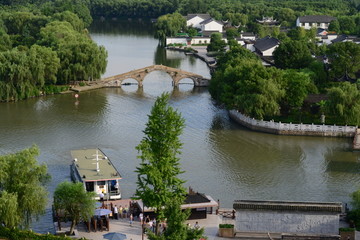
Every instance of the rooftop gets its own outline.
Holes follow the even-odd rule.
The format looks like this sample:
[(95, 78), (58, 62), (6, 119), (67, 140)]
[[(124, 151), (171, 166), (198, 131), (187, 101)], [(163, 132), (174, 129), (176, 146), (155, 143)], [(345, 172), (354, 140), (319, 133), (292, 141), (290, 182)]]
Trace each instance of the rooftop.
[[(122, 179), (119, 173), (113, 165), (109, 158), (107, 158), (103, 152), (99, 149), (84, 149), (82, 150), (74, 150), (70, 152), (74, 161), (75, 166), (79, 174), (83, 181), (94, 181), (103, 180), (118, 179)], [(99, 172), (97, 169), (96, 158), (98, 159)]]
[(197, 16), (205, 20), (206, 19), (207, 19), (211, 18), (210, 14), (187, 14), (186, 19), (189, 20)]
[(209, 18), (199, 23), (202, 25), (205, 25), (211, 22), (215, 22), (221, 25), (223, 25), (223, 23), (216, 20), (212, 18)]
[(282, 201), (262, 201), (240, 200), (234, 201), (233, 208), (236, 209), (262, 210), (283, 211), (302, 211), (321, 212), (325, 212), (342, 213), (342, 203), (334, 202), (304, 202)]
[(335, 17), (324, 15), (309, 15), (307, 16), (303, 16), (299, 17), (299, 22), (303, 23), (307, 22), (308, 23), (330, 23), (332, 21), (338, 19)]
[(267, 37), (260, 39), (257, 40), (254, 45), (255, 48), (261, 51), (265, 51), (269, 49), (274, 47), (279, 44), (279, 40), (275, 38), (268, 36)]

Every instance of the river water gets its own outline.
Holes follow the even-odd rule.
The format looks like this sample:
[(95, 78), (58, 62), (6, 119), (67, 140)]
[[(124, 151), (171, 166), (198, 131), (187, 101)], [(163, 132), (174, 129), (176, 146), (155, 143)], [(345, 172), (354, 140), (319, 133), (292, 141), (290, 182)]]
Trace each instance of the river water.
[[(249, 131), (228, 119), (227, 112), (213, 102), (206, 88), (194, 88), (191, 81), (185, 79), (177, 90), (172, 88), (170, 76), (162, 72), (152, 72), (145, 78), (143, 89), (138, 89), (136, 85), (127, 85), (120, 89), (102, 89), (81, 93), (77, 103), (73, 94), (47, 96), (14, 103), (0, 103), (0, 154), (10, 153), (37, 144), (41, 151), (38, 161), (47, 164), (52, 180), (48, 187), (50, 200), (54, 190), (59, 182), (70, 179), (69, 168), (71, 161), (70, 150), (99, 147), (106, 153), (123, 176), (121, 183), (123, 198), (132, 197), (136, 187), (136, 175), (134, 171), (139, 164), (135, 148), (141, 140), (149, 112), (157, 96), (164, 92), (169, 92), (171, 96), (170, 104), (180, 112), (187, 122), (181, 139), (184, 144), (181, 156), (181, 167), (186, 172), (180, 176), (187, 181), (185, 186), (210, 195), (215, 199), (220, 199), (222, 207), (232, 207), (232, 202), (237, 199), (250, 200), (342, 201), (350, 202), (349, 194), (359, 187), (360, 179), (360, 155), (351, 151), (351, 139), (291, 136), (279, 136)], [(114, 21), (96, 23), (90, 28), (91, 36), (97, 43), (105, 46), (109, 53), (107, 70), (104, 76), (109, 76), (156, 64), (163, 64), (210, 77), (208, 67), (199, 60), (178, 52), (167, 51), (157, 47), (157, 40), (153, 38), (153, 28), (148, 22), (136, 20), (130, 22)], [(33, 227), (38, 232), (52, 232), (50, 202), (47, 212)]]

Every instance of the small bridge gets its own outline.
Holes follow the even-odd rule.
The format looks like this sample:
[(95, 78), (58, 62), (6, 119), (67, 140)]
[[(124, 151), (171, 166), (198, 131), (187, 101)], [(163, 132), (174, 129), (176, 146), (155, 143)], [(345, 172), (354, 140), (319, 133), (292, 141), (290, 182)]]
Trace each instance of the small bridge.
[(176, 87), (178, 86), (180, 81), (185, 78), (191, 79), (196, 87), (208, 86), (210, 79), (207, 79), (200, 75), (182, 70), (161, 65), (154, 65), (135, 70), (125, 73), (105, 78), (100, 80), (101, 84), (105, 87), (121, 87), (123, 81), (127, 79), (133, 79), (137, 81), (139, 87), (143, 87), (143, 82), (147, 74), (148, 74), (154, 71), (162, 71), (168, 73), (172, 79), (173, 86)]

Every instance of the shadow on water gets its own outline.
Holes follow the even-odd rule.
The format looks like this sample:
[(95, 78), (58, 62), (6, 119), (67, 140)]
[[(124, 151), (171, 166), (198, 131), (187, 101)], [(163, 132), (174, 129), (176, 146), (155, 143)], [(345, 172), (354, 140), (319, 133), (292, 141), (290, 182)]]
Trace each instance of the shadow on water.
[(154, 27), (150, 20), (151, 19), (141, 19), (143, 20), (135, 19), (130, 21), (126, 19), (119, 19), (115, 20), (108, 20), (104, 21), (100, 20), (94, 20), (88, 30), (92, 33), (99, 33), (109, 35), (116, 35), (137, 36), (154, 36)]
[[(179, 68), (183, 59), (177, 55), (171, 54), (171, 51), (167, 50), (159, 45), (158, 45), (155, 51), (154, 56), (154, 63), (157, 65), (164, 65), (175, 68)], [(178, 57), (173, 57), (173, 56), (177, 56)]]

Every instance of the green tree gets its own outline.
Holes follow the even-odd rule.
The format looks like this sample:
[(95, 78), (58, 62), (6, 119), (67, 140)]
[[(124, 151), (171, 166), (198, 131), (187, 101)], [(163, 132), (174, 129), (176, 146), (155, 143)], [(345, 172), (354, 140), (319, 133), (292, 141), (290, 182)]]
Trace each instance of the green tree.
[(327, 56), (329, 60), (330, 64), (330, 76), (333, 78), (338, 78), (338, 79), (342, 78), (346, 80), (352, 79), (356, 78), (355, 73), (360, 70), (360, 47), (358, 44), (351, 42), (341, 42), (332, 44), (328, 47), (327, 52)]
[[(45, 185), (49, 179), (46, 166), (37, 164), (36, 158), (39, 154), (39, 150), (37, 146), (32, 146), (31, 148), (25, 149), (16, 153), (2, 156), (0, 156), (0, 213), (4, 213), (6, 215), (0, 214), (0, 218), (7, 226), (11, 227), (19, 224), (23, 227), (28, 228), (31, 223), (33, 218), (37, 218), (41, 215), (45, 213), (45, 209), (47, 202), (47, 196), (48, 194), (45, 188)], [(12, 216), (8, 216), (9, 213)]]
[(184, 181), (177, 177), (181, 172), (178, 155), (182, 144), (179, 137), (183, 130), (184, 126), (184, 120), (178, 112), (168, 105), (169, 98), (169, 94), (162, 94), (155, 102), (144, 131), (145, 135), (138, 146), (136, 148), (141, 154), (137, 157), (141, 159), (140, 165), (136, 170), (138, 177), (135, 198), (143, 200), (145, 206), (153, 208), (158, 220), (156, 226), (156, 234), (159, 235), (158, 229), (159, 221), (164, 220), (165, 217), (169, 218), (172, 216), (167, 216), (166, 212), (170, 207), (172, 202), (178, 203), (176, 208), (180, 208), (180, 204), (184, 201), (186, 192), (182, 185)]
[(340, 33), (340, 25), (338, 20), (333, 20), (329, 25), (328, 29), (329, 31), (333, 31), (337, 33)]
[(69, 235), (73, 234), (74, 229), (81, 219), (87, 221), (94, 215), (95, 205), (95, 192), (86, 192), (86, 191), (82, 183), (73, 183), (65, 181), (59, 184), (56, 189), (54, 193), (54, 204), (56, 211), (60, 210), (64, 211), (66, 217), (72, 221), (70, 230)]
[(211, 84), (215, 84), (218, 89), (214, 91), (215, 87), (211, 85), (211, 95), (220, 102), (225, 104), (228, 109), (236, 109), (249, 116), (262, 119), (266, 116), (272, 116), (280, 114), (280, 101), (283, 97), (285, 93), (282, 83), (282, 71), (275, 68), (265, 68), (259, 60), (242, 58), (236, 61), (238, 63), (233, 66), (231, 64), (227, 64), (216, 71), (212, 79)]
[(290, 108), (296, 109), (302, 107), (304, 101), (308, 94), (308, 90), (311, 83), (311, 79), (310, 79), (309, 75), (303, 72), (298, 72), (295, 70), (291, 69), (284, 71), (284, 78), (286, 82), (286, 86), (285, 89), (286, 93), (285, 98), (286, 103), (290, 106)]
[(172, 14), (167, 14), (159, 17), (155, 25), (156, 30), (155, 35), (159, 40), (162, 45), (165, 45), (165, 41), (167, 36), (174, 36), (182, 30), (186, 29), (186, 21), (184, 17), (179, 13), (174, 13)]
[(353, 34), (355, 32), (356, 28), (355, 21), (354, 23), (354, 18), (349, 16), (341, 16), (343, 17), (339, 17), (338, 20), (340, 27), (341, 32), (347, 34)]
[(349, 220), (355, 223), (355, 226), (359, 226), (360, 224), (360, 189), (354, 192), (350, 195), (352, 199), (351, 203), (352, 207), (352, 209), (347, 215), (348, 220)]
[(275, 50), (273, 54), (275, 63), (276, 66), (284, 69), (289, 68), (295, 68), (295, 69), (307, 67), (313, 60), (311, 54), (310, 50), (308, 48), (306, 43), (302, 41), (293, 41), (289, 40), (291, 41), (282, 42)]
[(210, 43), (207, 47), (207, 51), (210, 52), (224, 52), (225, 50), (226, 44), (224, 40), (222, 40), (222, 34), (220, 33), (213, 33), (211, 36)]
[(346, 124), (351, 125), (360, 125), (360, 93), (357, 88), (356, 84), (352, 84), (348, 82), (342, 82), (336, 87), (332, 87), (328, 92), (329, 98), (327, 102), (327, 112), (334, 116)]

